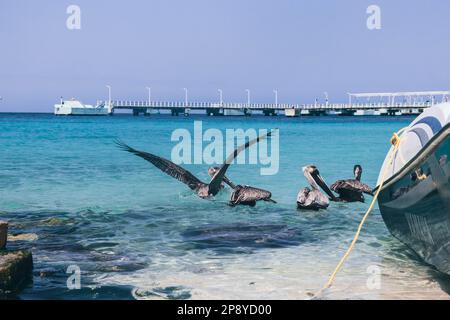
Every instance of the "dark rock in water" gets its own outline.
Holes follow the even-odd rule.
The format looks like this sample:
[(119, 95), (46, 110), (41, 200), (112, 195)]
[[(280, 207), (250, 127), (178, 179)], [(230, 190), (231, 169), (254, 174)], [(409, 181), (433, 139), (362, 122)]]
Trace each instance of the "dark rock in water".
[(250, 253), (255, 249), (262, 248), (279, 248), (298, 245), (303, 242), (307, 241), (307, 237), (303, 235), (302, 231), (284, 224), (260, 224), (252, 223), (250, 224), (240, 223), (225, 225), (205, 225), (188, 229), (181, 233), (184, 241), (182, 245), (185, 249), (188, 245), (196, 249), (211, 249), (219, 251), (221, 254), (232, 253), (241, 253), (245, 254)]
[(6, 221), (1, 221), (0, 219), (0, 250), (4, 249), (6, 245), (7, 240), (8, 224)]
[(23, 288), (28, 282), (32, 278), (33, 261), (31, 252), (27, 250), (21, 250), (17, 251), (0, 251), (0, 293), (5, 293), (16, 292)]

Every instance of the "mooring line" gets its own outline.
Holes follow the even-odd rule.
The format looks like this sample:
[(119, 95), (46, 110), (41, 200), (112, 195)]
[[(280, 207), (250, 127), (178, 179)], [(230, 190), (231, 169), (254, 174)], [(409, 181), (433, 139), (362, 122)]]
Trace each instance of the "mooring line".
[(371, 204), (366, 212), (363, 217), (359, 225), (356, 233), (349, 247), (344, 255), (334, 270), (329, 279), (323, 288), (317, 293), (313, 297), (313, 299), (319, 297), (324, 291), (332, 286), (335, 280), (338, 273), (347, 259), (350, 254), (353, 250), (360, 235), (361, 231), (375, 204), (377, 200), (385, 181), (388, 170), (391, 166), (393, 162), (395, 156), (400, 146), (401, 141), (400, 134), (407, 128), (403, 128), (397, 132), (392, 135), (394, 136), (390, 139), (390, 143), (394, 146), (389, 162), (387, 163), (382, 175), (382, 178), (378, 187), (376, 194), (375, 194)]

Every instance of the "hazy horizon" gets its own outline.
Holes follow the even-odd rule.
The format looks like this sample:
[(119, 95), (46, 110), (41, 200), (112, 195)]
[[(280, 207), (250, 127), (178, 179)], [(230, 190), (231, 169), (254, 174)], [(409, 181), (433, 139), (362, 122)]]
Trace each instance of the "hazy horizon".
[[(274, 102), (273, 89), (277, 89), (280, 103), (312, 103), (317, 98), (324, 102), (324, 92), (328, 92), (330, 102), (347, 102), (346, 92), (372, 92), (448, 90), (450, 45), (446, 42), (450, 34), (450, 4), (436, 0), (420, 3), (405, 1), (381, 1), (351, 0), (344, 3), (333, 1), (303, 1), (171, 0), (136, 1), (132, 2), (98, 0), (49, 1), (4, 0), (0, 4), (0, 97), (0, 112), (51, 112), (61, 96), (67, 99), (74, 97), (90, 104), (107, 97), (106, 84), (112, 85), (113, 99), (147, 100), (146, 86), (152, 87), (152, 100), (184, 100), (184, 87), (189, 88), (189, 101), (215, 101), (219, 99), (218, 88), (222, 89), (224, 101), (232, 102), (246, 101), (246, 88), (250, 89), (252, 102)], [(65, 24), (69, 16), (66, 12), (68, 5), (78, 5), (81, 10), (81, 30), (69, 30)], [(368, 5), (378, 5), (381, 10), (381, 30), (369, 30), (365, 22), (369, 16), (366, 12)]]

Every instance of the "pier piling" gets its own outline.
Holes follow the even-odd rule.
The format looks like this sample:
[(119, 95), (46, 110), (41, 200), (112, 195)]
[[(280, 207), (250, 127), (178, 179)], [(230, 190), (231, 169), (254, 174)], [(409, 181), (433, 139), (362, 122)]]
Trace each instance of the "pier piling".
[(276, 110), (274, 109), (264, 109), (263, 112), (264, 115), (267, 116), (276, 116), (277, 114), (276, 115)]
[(206, 108), (206, 114), (209, 116), (219, 116), (224, 115), (223, 109), (217, 108)]
[(185, 108), (181, 108), (177, 107), (179, 108), (172, 108), (171, 111), (171, 115), (174, 116), (179, 116), (179, 114), (186, 114), (186, 112)]
[(0, 219), (0, 250), (4, 249), (6, 247), (7, 239), (8, 227), (8, 223), (5, 221), (1, 221)]

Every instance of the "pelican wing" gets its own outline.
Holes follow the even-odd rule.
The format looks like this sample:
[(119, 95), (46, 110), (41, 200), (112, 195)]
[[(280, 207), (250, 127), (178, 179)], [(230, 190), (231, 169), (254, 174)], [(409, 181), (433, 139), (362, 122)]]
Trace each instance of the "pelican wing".
[(117, 146), (123, 150), (134, 154), (146, 160), (162, 171), (174, 178), (189, 186), (190, 189), (195, 190), (200, 185), (204, 183), (197, 178), (190, 172), (186, 170), (172, 162), (164, 158), (145, 152), (137, 150), (129, 146), (121, 141), (116, 141)]
[(358, 181), (359, 187), (360, 190), (364, 193), (371, 195), (373, 195), (373, 189), (369, 186), (366, 184), (362, 183)]
[(299, 208), (304, 209), (315, 210), (328, 208), (329, 204), (329, 198), (318, 190), (310, 190), (309, 188), (305, 188), (300, 191), (297, 197), (297, 204)]
[(235, 188), (236, 190), (236, 185), (226, 176), (224, 175), (223, 179), (223, 183), (224, 181), (228, 186), (234, 190)]
[(233, 153), (228, 156), (224, 163), (211, 180), (209, 184), (209, 192), (214, 195), (218, 193), (220, 189), (220, 185), (223, 179), (228, 168), (235, 158), (244, 150), (264, 139), (272, 135), (272, 131), (269, 132), (249, 141), (235, 149)]
[(339, 191), (343, 189), (351, 191), (361, 192), (369, 194), (373, 194), (372, 190), (368, 185), (364, 184), (359, 181), (355, 179), (351, 179), (347, 180), (339, 180), (332, 184), (330, 188), (334, 191), (338, 193), (339, 193)]
[(341, 187), (345, 185), (345, 180), (339, 180), (335, 182), (330, 186), (330, 189), (336, 192), (341, 189)]
[(238, 203), (245, 202), (249, 202), (262, 200), (266, 200), (270, 199), (272, 195), (269, 191), (253, 187), (247, 186), (243, 186), (234, 192), (232, 196), (232, 201)]
[(329, 198), (318, 190), (313, 190), (309, 195), (313, 197), (312, 202), (312, 203), (315, 207), (324, 209), (328, 207), (330, 202)]
[[(297, 203), (301, 204), (302, 205), (308, 205), (311, 203), (311, 199), (312, 198), (308, 198), (308, 196), (311, 191), (309, 188), (304, 188), (298, 193), (297, 198)], [(310, 200), (309, 202), (308, 199)], [(307, 204), (307, 200), (308, 202)]]

